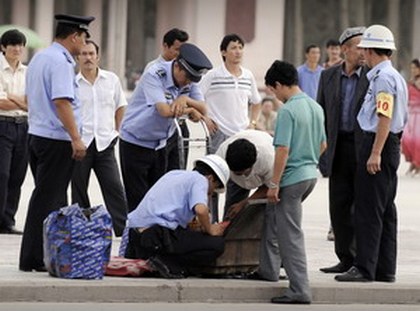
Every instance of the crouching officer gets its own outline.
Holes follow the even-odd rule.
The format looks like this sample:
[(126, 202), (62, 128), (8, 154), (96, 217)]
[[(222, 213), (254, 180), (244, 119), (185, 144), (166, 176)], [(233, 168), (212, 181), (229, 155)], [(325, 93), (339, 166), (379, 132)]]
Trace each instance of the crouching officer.
[[(167, 173), (155, 183), (135, 210), (128, 215), (129, 240), (125, 254), (126, 258), (134, 258), (149, 259), (150, 267), (158, 272), (161, 277), (170, 278), (181, 278), (193, 273), (195, 269), (211, 264), (224, 250), (224, 240), (222, 236), (225, 228), (225, 224), (211, 224), (209, 215), (208, 198), (214, 192), (224, 192), (229, 175), (229, 168), (225, 161), (217, 155), (208, 155), (195, 162), (195, 167), (193, 171), (173, 170)], [(201, 227), (201, 232), (186, 227), (196, 216)]]
[(200, 120), (205, 113), (205, 106), (202, 94), (195, 83), (200, 80), (205, 71), (212, 68), (211, 63), (202, 51), (193, 44), (186, 43), (181, 46), (179, 55), (173, 62), (158, 63), (150, 67), (142, 76), (133, 94), (124, 116), (121, 127), (120, 156), (123, 181), (125, 187), (129, 211), (134, 210), (152, 185), (165, 173), (166, 165), (166, 148), (168, 140), (175, 131), (174, 119), (183, 115), (187, 115), (194, 121)]

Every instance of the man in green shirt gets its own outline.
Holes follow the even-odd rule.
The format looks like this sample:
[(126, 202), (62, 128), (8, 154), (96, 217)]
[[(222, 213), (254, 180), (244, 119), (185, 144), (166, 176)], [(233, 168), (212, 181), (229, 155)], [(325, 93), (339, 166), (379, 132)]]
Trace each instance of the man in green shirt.
[(278, 113), (277, 121), (274, 138), (275, 154), (273, 176), (268, 186), (267, 196), (269, 203), (276, 204), (274, 222), (277, 229), (277, 237), (279, 245), (280, 256), (289, 279), (289, 287), (282, 296), (272, 298), (272, 303), (294, 303), (307, 304), (311, 302), (311, 292), (308, 279), (303, 231), (301, 227), (302, 213), (302, 203), (312, 191), (316, 183), (318, 161), (321, 154), (326, 148), (326, 136), (324, 126), (324, 116), (322, 108), (298, 87), (298, 75), (294, 66), (288, 63), (276, 60), (265, 75), (265, 83), (278, 99), (285, 103)]

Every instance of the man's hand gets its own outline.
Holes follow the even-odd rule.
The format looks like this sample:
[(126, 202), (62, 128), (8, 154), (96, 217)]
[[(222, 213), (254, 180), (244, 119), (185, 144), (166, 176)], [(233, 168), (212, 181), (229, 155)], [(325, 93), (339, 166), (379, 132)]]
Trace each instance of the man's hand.
[(212, 236), (222, 236), (226, 227), (226, 224), (220, 223), (221, 224), (215, 223), (217, 224), (211, 224), (208, 232), (207, 233)]
[(371, 153), (371, 154), (366, 164), (368, 173), (372, 175), (375, 175), (376, 173), (381, 171), (381, 155), (377, 153)]
[(80, 161), (85, 157), (86, 153), (86, 147), (83, 142), (79, 137), (78, 139), (72, 140), (71, 144), (72, 146), (72, 158), (78, 161)]
[(278, 196), (279, 189), (277, 188), (269, 188), (267, 191), (267, 199), (269, 203), (276, 203), (280, 201), (279, 197)]
[(240, 204), (238, 201), (238, 203), (232, 204), (229, 209), (226, 215), (225, 219), (230, 220), (234, 218), (241, 210), (244, 206), (244, 204)]
[(197, 122), (203, 119), (203, 115), (197, 110), (193, 108), (187, 108), (186, 110), (185, 108), (185, 113), (188, 114), (189, 121), (190, 120), (194, 122)]
[(187, 103), (188, 97), (184, 95), (179, 97), (174, 101), (173, 102), (171, 106), (171, 110), (174, 115), (175, 119), (177, 117), (179, 117), (185, 114), (185, 110), (189, 107)]
[(210, 134), (214, 134), (218, 129), (218, 127), (216, 123), (211, 119), (207, 117), (205, 117), (204, 120), (208, 129)]

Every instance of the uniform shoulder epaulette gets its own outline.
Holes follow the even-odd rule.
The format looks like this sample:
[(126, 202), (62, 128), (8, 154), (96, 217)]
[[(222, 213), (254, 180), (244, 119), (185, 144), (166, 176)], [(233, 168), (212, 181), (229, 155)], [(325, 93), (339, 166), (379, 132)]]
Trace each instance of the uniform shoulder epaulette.
[(166, 76), (166, 71), (163, 69), (159, 69), (157, 70), (156, 71), (156, 75), (157, 75), (161, 78), (165, 78)]
[(375, 81), (379, 76), (380, 70), (377, 70), (374, 75), (372, 79), (372, 81)]
[(66, 53), (64, 51), (63, 53), (66, 59), (69, 63), (73, 63), (74, 60)]

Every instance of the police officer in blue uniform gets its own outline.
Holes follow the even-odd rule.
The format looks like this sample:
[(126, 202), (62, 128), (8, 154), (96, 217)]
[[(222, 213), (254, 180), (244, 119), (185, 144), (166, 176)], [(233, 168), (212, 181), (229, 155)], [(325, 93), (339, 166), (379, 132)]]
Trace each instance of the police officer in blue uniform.
[(188, 115), (192, 121), (198, 121), (205, 112), (204, 98), (196, 84), (201, 78), (205, 71), (212, 68), (211, 63), (203, 52), (193, 44), (185, 43), (181, 46), (179, 55), (173, 62), (158, 63), (150, 67), (142, 76), (133, 94), (122, 122), (120, 133), (120, 158), (123, 180), (126, 192), (129, 212), (134, 210), (152, 185), (165, 173), (166, 163), (165, 150), (168, 139), (175, 131), (174, 119), (183, 115)]
[(397, 171), (400, 159), (400, 138), (407, 120), (408, 91), (405, 81), (391, 63), (390, 58), (395, 47), (393, 34), (389, 29), (381, 25), (371, 25), (364, 33), (361, 41), (358, 46), (364, 49), (364, 53), (367, 64), (372, 69), (366, 74), (370, 84), (363, 104), (357, 118), (361, 128), (364, 132), (360, 148), (356, 179), (355, 224), (356, 245), (357, 249), (354, 264), (346, 273), (336, 276), (336, 281), (352, 281), (365, 282), (370, 281), (395, 282), (397, 247), (397, 215), (396, 206), (394, 202), (397, 188)]
[(75, 160), (80, 160), (85, 156), (86, 148), (81, 139), (80, 130), (81, 126), (79, 114), (80, 106), (76, 96), (76, 88), (73, 56), (77, 55), (89, 36), (88, 25), (95, 17), (89, 17), (59, 14), (55, 16), (57, 22), (55, 39), (51, 46), (35, 55), (28, 67), (26, 83), (26, 94), (28, 102), (29, 124), (29, 162), (34, 177), (35, 187), (30, 200), (21, 247), (19, 269), (23, 271), (44, 271), (42, 234), (43, 222), (49, 213), (67, 204), (67, 190), (72, 174), (73, 165)]

